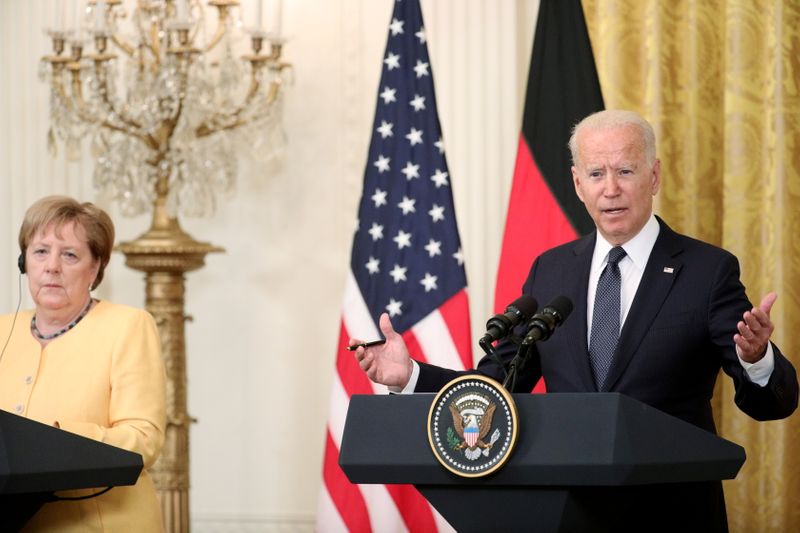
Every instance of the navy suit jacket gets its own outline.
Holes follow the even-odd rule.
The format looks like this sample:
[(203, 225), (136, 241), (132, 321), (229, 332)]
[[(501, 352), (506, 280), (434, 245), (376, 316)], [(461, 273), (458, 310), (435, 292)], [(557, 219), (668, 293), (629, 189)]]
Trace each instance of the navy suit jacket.
[[(660, 231), (623, 327), (604, 390), (622, 393), (702, 428), (715, 432), (710, 401), (720, 368), (732, 378), (736, 389), (735, 402), (740, 409), (757, 420), (779, 419), (790, 415), (798, 404), (798, 385), (795, 369), (774, 345), (775, 368), (765, 388), (751, 383), (736, 355), (733, 337), (744, 312), (753, 308), (739, 279), (738, 259), (725, 250), (674, 232), (659, 218)], [(534, 263), (522, 290), (544, 304), (561, 295), (568, 297), (574, 304), (573, 312), (551, 338), (536, 345), (516, 381), (514, 392), (528, 392), (543, 375), (549, 392), (597, 392), (588, 355), (587, 336), (587, 295), (589, 274), (596, 236), (595, 232), (587, 236), (545, 252)], [(437, 391), (459, 372), (420, 363), (420, 376), (415, 391)], [(494, 359), (484, 357), (477, 366), (476, 371), (502, 381), (504, 373)], [(507, 363), (517, 351), (514, 345), (506, 343), (498, 347), (500, 358)]]
[[(798, 384), (795, 369), (774, 345), (775, 367), (765, 388), (751, 383), (737, 358), (733, 337), (744, 312), (753, 308), (739, 279), (739, 261), (727, 251), (674, 232), (659, 218), (660, 231), (622, 329), (604, 391), (620, 392), (711, 432), (716, 432), (710, 402), (720, 368), (734, 380), (736, 405), (757, 421), (788, 417), (798, 406)], [(528, 392), (543, 375), (549, 393), (597, 391), (589, 361), (587, 341), (587, 291), (596, 233), (547, 251), (535, 261), (522, 290), (544, 304), (563, 294), (575, 304), (573, 312), (548, 340), (536, 344), (516, 380), (514, 392)], [(573, 496), (611, 531), (727, 531), (727, 523), (722, 484), (717, 482), (620, 487), (610, 493), (601, 487), (573, 490)], [(435, 392), (456, 376), (464, 373), (421, 363), (416, 392)], [(505, 376), (501, 367), (493, 358), (483, 357), (474, 371), (502, 381)], [(506, 341), (497, 348), (499, 359), (506, 365), (516, 353), (516, 346)]]

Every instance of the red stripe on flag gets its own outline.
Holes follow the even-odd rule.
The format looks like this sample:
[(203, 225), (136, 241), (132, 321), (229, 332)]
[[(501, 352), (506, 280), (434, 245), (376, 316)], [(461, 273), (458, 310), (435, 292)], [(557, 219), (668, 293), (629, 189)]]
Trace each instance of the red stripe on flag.
[(546, 393), (546, 384), (543, 378), (540, 378), (538, 382), (536, 384), (531, 392), (535, 394), (542, 394)]
[[(338, 451), (329, 434), (325, 454), (324, 477), (326, 486), (349, 531), (370, 531), (369, 518), (366, 504), (357, 485), (351, 484), (338, 465)], [(436, 531), (437, 527), (430, 506), (413, 485), (385, 485), (409, 531)], [(368, 378), (358, 365), (352, 352), (345, 350), (350, 337), (342, 321), (339, 333), (339, 352), (336, 359), (336, 367), (347, 395), (360, 394), (371, 394), (373, 390)], [(411, 353), (422, 354), (419, 343), (411, 330), (402, 335)], [(362, 512), (366, 518), (357, 518), (355, 525), (348, 517), (351, 511), (355, 512), (357, 517)], [(465, 297), (464, 304), (468, 303)]]
[(472, 359), (471, 346), (471, 334), (469, 320), (468, 321), (469, 313), (468, 299), (466, 290), (461, 290), (443, 304), (439, 309), (439, 311), (450, 333), (459, 356), (463, 363), (463, 368), (468, 369), (474, 366)]
[(498, 271), (495, 295), (495, 313), (501, 313), (507, 305), (518, 297), (534, 259), (543, 252), (553, 247), (577, 238), (577, 234), (554, 197), (544, 180), (523, 137), (520, 136), (514, 174)]
[(324, 483), (333, 502), (348, 530), (354, 532), (371, 532), (371, 526), (366, 503), (357, 485), (351, 484), (338, 464), (338, 451), (328, 430), (326, 437), (326, 443), (323, 470)]
[(386, 485), (387, 490), (394, 501), (403, 518), (407, 528), (411, 533), (418, 532), (430, 532), (437, 531), (437, 526), (435, 521), (429, 504), (413, 485)]
[[(576, 238), (577, 234), (550, 190), (534, 160), (524, 137), (520, 135), (516, 162), (497, 277), (495, 293), (495, 312), (501, 313), (507, 305), (519, 296), (532, 264), (536, 257), (546, 250)], [(540, 379), (532, 392), (539, 393), (545, 392), (545, 383)]]
[(355, 358), (354, 353), (346, 350), (347, 343), (350, 337), (346, 330), (343, 322), (341, 322), (336, 363), (336, 367), (341, 382), (348, 396), (355, 394), (373, 394), (373, 388), (366, 374), (360, 367)]

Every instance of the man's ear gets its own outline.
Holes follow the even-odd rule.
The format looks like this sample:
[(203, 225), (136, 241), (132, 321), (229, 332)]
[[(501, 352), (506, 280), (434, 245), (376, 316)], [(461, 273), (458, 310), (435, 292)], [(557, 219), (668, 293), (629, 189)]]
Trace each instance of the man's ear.
[(651, 190), (653, 197), (657, 194), (660, 189), (661, 175), (660, 160), (656, 159), (653, 165), (651, 179)]
[(581, 181), (576, 167), (572, 165), (571, 171), (576, 194), (582, 203), (584, 201), (582, 191), (580, 185)]

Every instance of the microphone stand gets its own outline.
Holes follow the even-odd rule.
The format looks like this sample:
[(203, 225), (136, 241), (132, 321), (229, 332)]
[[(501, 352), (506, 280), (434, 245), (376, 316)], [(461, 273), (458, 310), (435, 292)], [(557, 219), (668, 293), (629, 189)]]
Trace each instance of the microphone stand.
[(479, 345), (483, 350), (487, 356), (491, 358), (503, 371), (507, 379), (508, 373), (505, 366), (500, 358), (491, 342), (487, 341), (485, 337), (479, 340)]
[[(528, 352), (537, 339), (529, 339), (529, 336), (523, 337), (511, 334), (508, 338), (508, 340), (519, 347), (514, 357), (508, 365), (503, 363), (492, 343), (483, 338), (479, 340), (479, 344), (487, 356), (491, 359), (503, 370), (504, 376), (503, 387), (510, 392), (512, 391), (515, 381), (517, 369), (528, 357)], [(511, 389), (507, 386), (511, 382)]]
[(518, 368), (528, 359), (530, 350), (537, 341), (548, 340), (555, 330), (571, 313), (573, 305), (569, 299), (563, 296), (559, 296), (554, 299), (542, 312), (534, 315), (528, 325), (528, 333), (521, 339), (517, 337), (511, 337), (512, 341), (519, 345), (518, 351), (509, 366), (503, 385), (509, 392), (513, 391)]
[(512, 393), (515, 385), (517, 370), (528, 358), (528, 354), (535, 341), (531, 342), (520, 342), (517, 352), (508, 366), (507, 372), (503, 366), (506, 376), (502, 384), (503, 387), (510, 392)]

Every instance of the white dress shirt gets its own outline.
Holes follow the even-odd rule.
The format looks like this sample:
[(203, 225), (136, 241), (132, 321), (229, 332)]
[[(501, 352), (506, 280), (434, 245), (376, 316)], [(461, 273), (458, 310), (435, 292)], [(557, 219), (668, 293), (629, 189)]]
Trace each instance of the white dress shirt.
[[(657, 239), (660, 229), (658, 222), (652, 213), (650, 218), (638, 234), (622, 246), (626, 254), (618, 263), (621, 276), (620, 309), (620, 329), (624, 326), (625, 321), (640, 283), (648, 260)], [(613, 246), (598, 232), (591, 265), (587, 296), (587, 347), (590, 340), (593, 312), (597, 283), (602, 271), (606, 265), (609, 252)], [(772, 344), (768, 342), (766, 355), (756, 363), (748, 363), (740, 358), (738, 346), (736, 350), (739, 361), (752, 382), (762, 387), (766, 385), (774, 368), (774, 354)], [(412, 360), (413, 369), (408, 384), (401, 390), (390, 386), (391, 392), (410, 393), (414, 391), (419, 377), (419, 365)]]

